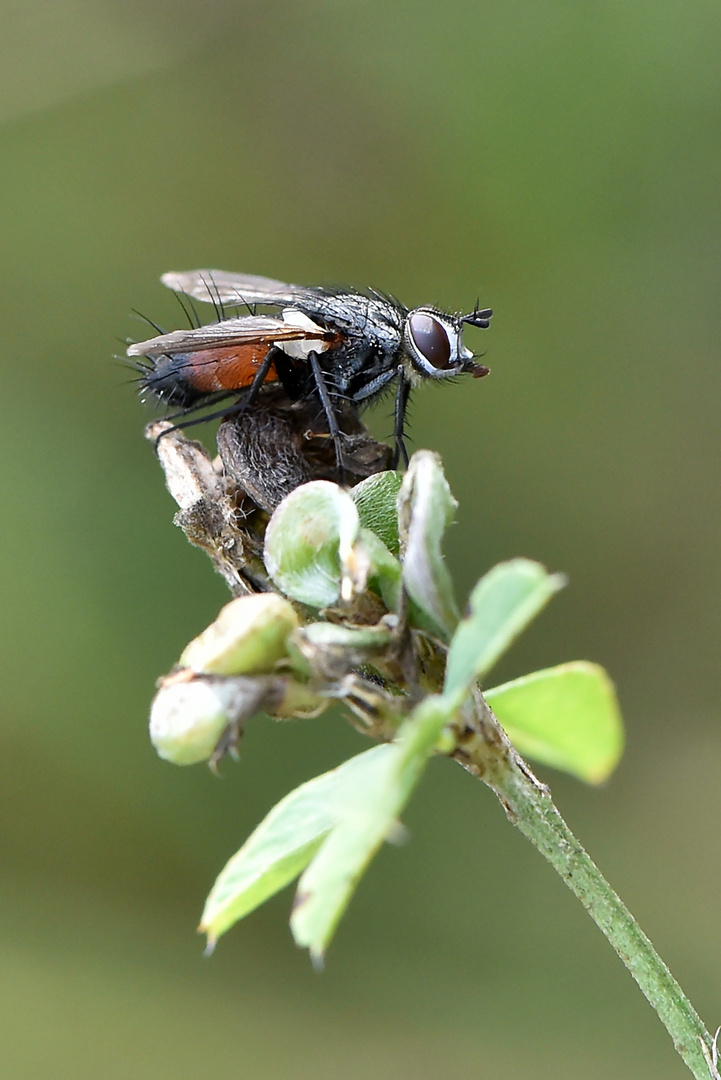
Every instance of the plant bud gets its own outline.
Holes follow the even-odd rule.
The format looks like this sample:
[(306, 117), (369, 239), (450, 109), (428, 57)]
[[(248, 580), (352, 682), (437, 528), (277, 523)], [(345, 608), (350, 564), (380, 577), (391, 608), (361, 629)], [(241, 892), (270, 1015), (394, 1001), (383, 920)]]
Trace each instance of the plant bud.
[(199, 678), (172, 681), (162, 686), (154, 699), (150, 716), (150, 738), (160, 757), (178, 765), (189, 765), (210, 759), (223, 733), (230, 723), (237, 723), (240, 715), (250, 715), (256, 711), (265, 692), (265, 687), (256, 685), (253, 680), (224, 681)]
[(216, 620), (186, 647), (180, 659), (181, 666), (190, 668), (195, 672), (222, 675), (260, 674), (270, 672), (278, 660), (287, 655), (286, 643), (289, 634), (299, 626), (299, 620), (291, 604), (276, 593), (262, 593), (238, 598), (222, 608)]

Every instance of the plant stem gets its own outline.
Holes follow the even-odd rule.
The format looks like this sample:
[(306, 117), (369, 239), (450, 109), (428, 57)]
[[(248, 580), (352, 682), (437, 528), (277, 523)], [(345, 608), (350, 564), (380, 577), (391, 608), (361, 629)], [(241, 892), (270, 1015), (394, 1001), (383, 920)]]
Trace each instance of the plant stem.
[(497, 794), (511, 820), (550, 863), (581, 902), (628, 969), (669, 1033), (677, 1051), (697, 1080), (708, 1080), (711, 1075), (704, 1046), (711, 1055), (712, 1039), (692, 1005), (641, 928), (568, 827), (553, 802), (548, 788), (539, 782), (508, 742), (502, 729), (482, 696), (477, 694), (472, 734), (466, 727), (465, 748), (452, 756), (483, 781)]

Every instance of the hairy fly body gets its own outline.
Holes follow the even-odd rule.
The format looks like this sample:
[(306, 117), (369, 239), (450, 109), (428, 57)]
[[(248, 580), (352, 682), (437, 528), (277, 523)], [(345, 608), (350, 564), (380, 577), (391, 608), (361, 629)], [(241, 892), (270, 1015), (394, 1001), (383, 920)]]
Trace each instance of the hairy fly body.
[[(395, 463), (408, 461), (403, 439), (406, 408), (411, 387), (424, 379), (442, 380), (465, 372), (479, 378), (489, 372), (462, 343), (463, 325), (487, 328), (492, 314), (489, 308), (452, 316), (429, 306), (408, 309), (394, 299), (370, 290), (366, 293), (347, 290), (297, 286), (262, 277), (206, 270), (164, 274), (162, 281), (168, 287), (195, 300), (215, 304), (218, 322), (164, 334), (128, 347), (128, 357), (139, 358), (142, 389), (180, 410), (182, 415), (232, 396), (238, 399), (225, 413), (250, 407), (265, 383), (280, 383), (290, 402), (315, 400), (323, 411), (341, 470), (344, 435), (339, 418), (350, 409), (358, 411), (395, 381)], [(247, 309), (250, 313), (226, 317), (226, 306)], [(259, 314), (257, 307), (275, 308), (275, 314)]]

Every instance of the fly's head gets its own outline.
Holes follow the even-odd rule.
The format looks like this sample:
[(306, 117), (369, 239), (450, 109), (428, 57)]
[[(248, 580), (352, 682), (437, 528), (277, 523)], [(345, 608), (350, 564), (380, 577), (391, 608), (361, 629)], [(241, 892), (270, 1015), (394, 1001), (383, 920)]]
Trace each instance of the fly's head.
[(467, 324), (483, 328), (488, 328), (492, 313), (490, 309), (477, 309), (465, 315), (449, 315), (431, 307), (419, 307), (409, 312), (404, 325), (404, 350), (410, 362), (408, 374), (415, 380), (426, 378), (441, 379), (467, 372), (477, 378), (488, 374), (489, 370), (486, 366), (476, 363), (472, 352), (464, 346), (462, 339), (463, 326)]

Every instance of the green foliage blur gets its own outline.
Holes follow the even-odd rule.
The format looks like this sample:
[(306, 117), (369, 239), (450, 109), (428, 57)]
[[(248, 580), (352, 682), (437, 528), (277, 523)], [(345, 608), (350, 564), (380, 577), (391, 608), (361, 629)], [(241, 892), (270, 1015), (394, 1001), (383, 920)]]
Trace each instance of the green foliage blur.
[[(447, 546), (452, 573), (465, 591), (494, 561), (524, 554), (569, 574), (571, 585), (499, 666), (496, 681), (577, 657), (601, 662), (616, 680), (628, 729), (628, 752), (615, 778), (599, 792), (547, 771), (558, 806), (649, 934), (710, 1027), (721, 1022), (720, 864), (721, 506), (719, 487), (721, 188), (721, 9), (713, 3), (531, 3), (292, 2), (31, 0), (0, 7), (0, 259), (2, 263), (2, 719), (1, 993), (3, 1074), (15, 1080), (185, 1080), (235, 1075), (261, 1080), (512, 1077), (669, 1079), (687, 1075), (657, 1020), (578, 903), (506, 819), (489, 792), (449, 761), (434, 761), (405, 818), (411, 842), (382, 852), (348, 912), (321, 977), (290, 941), (287, 892), (229, 934), (209, 961), (194, 930), (211, 877), (272, 805), (290, 788), (369, 745), (333, 716), (291, 725), (252, 724), (239, 766), (225, 764), (220, 782), (202, 767), (180, 770), (156, 758), (145, 725), (154, 683), (229, 597), (208, 563), (171, 524), (173, 508), (142, 427), (153, 414), (137, 402), (118, 338), (147, 336), (132, 307), (169, 329), (183, 322), (177, 303), (157, 282), (162, 271), (211, 266), (308, 283), (372, 284), (410, 303), (494, 307), (493, 329), (465, 334), (493, 370), (489, 379), (421, 389), (412, 408), (413, 445), (439, 451), (461, 510)], [(371, 416), (377, 436), (392, 431), (391, 402), (381, 402)]]

